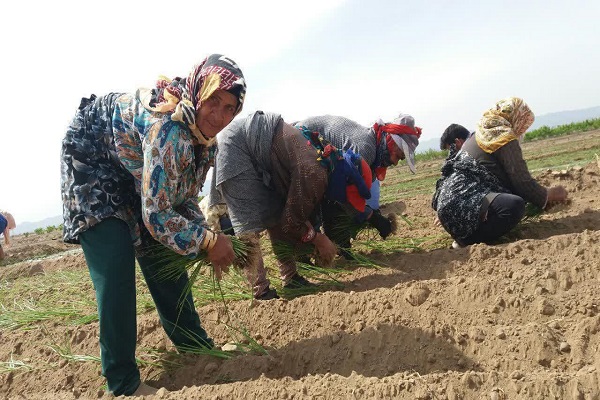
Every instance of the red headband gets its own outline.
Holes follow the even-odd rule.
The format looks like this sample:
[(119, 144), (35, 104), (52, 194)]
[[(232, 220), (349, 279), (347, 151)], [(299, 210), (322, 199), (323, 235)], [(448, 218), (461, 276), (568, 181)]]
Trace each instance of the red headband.
[(382, 125), (375, 123), (373, 127), (377, 135), (377, 142), (379, 143), (381, 136), (382, 132), (393, 134), (406, 134), (415, 136), (419, 139), (422, 131), (420, 127), (416, 127), (412, 128), (406, 125), (402, 125), (394, 124), (390, 123)]
[[(422, 131), (420, 127), (415, 127), (414, 129), (406, 125), (402, 125), (389, 123), (382, 125), (376, 123), (372, 126), (376, 134), (376, 142), (378, 147), (381, 140), (382, 133), (399, 134), (406, 134), (415, 136), (419, 139)], [(379, 181), (384, 180), (387, 171), (387, 167), (375, 167), (375, 173)], [(390, 149), (392, 142), (391, 136), (387, 136), (386, 146)]]

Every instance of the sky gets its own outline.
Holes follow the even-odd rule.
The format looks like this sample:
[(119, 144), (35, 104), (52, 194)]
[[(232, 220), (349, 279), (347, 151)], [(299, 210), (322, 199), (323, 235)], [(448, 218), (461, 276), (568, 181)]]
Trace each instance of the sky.
[(278, 112), (289, 122), (317, 115), (342, 115), (368, 126), (379, 118), (389, 121), (400, 112), (410, 113), (423, 130), (422, 141), (439, 137), (447, 125), (457, 122), (472, 130), (482, 113), (506, 96), (522, 96), (536, 115), (600, 106), (600, 31), (597, 24), (600, 1), (525, 1), (357, 0), (305, 0), (298, 2), (252, 0), (208, 2), (204, 1), (104, 0), (100, 2), (76, 1), (18, 1), (2, 5), (0, 70), (3, 90), (0, 100), (3, 123), (0, 132), (0, 209), (9, 210), (19, 222), (34, 221), (62, 214), (60, 187), (60, 145), (66, 129), (82, 98), (112, 92), (132, 92), (141, 87), (152, 87), (159, 75), (186, 76), (195, 64), (211, 53), (222, 53), (236, 61), (243, 71), (249, 88), (241, 117), (256, 110)]

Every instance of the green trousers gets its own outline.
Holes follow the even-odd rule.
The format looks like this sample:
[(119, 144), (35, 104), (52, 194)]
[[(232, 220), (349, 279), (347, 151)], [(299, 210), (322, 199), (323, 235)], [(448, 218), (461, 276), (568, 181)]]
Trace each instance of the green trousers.
[[(116, 218), (109, 218), (80, 234), (80, 240), (95, 289), (99, 319), (102, 374), (106, 377), (109, 391), (116, 396), (132, 394), (140, 384), (140, 374), (136, 364), (135, 355), (137, 334), (136, 315), (135, 253), (128, 227), (125, 222)], [(155, 253), (151, 256), (138, 257), (138, 262), (156, 306), (161, 322), (167, 334), (179, 351), (201, 347), (212, 348), (213, 342), (202, 327), (190, 293), (182, 303), (180, 298), (188, 281), (187, 273), (182, 274), (178, 280), (157, 279), (156, 273), (166, 262), (164, 257)], [(165, 248), (160, 253), (171, 250)]]

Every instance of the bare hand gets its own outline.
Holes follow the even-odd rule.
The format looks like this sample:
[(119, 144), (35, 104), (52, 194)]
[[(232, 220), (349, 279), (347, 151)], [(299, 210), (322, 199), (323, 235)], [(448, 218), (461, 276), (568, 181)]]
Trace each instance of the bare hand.
[(316, 233), (313, 243), (315, 246), (319, 256), (320, 260), (326, 265), (331, 265), (334, 259), (337, 254), (337, 248), (335, 244), (325, 235), (321, 233)]
[(226, 274), (229, 270), (229, 265), (233, 263), (235, 256), (231, 240), (227, 235), (220, 233), (218, 235), (216, 243), (212, 249), (208, 251), (208, 257), (213, 267), (217, 280), (221, 280), (224, 271)]
[(434, 226), (438, 227), (442, 227), (441, 221), (440, 221), (438, 216), (437, 213), (434, 217), (433, 222)]
[(562, 186), (554, 186), (556, 187), (552, 187), (547, 190), (547, 204), (549, 205), (551, 204), (565, 201), (567, 199), (568, 193), (564, 187)]

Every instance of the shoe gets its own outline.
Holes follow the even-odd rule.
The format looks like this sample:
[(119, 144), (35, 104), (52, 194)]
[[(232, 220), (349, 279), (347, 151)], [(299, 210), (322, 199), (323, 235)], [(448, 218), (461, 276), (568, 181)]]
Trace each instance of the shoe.
[(138, 396), (150, 396), (155, 395), (158, 391), (158, 389), (150, 386), (146, 384), (142, 381), (136, 390), (131, 396), (137, 397)]
[(277, 299), (281, 298), (278, 295), (276, 290), (271, 288), (267, 288), (267, 290), (260, 295), (255, 297), (256, 300), (268, 300)]
[(291, 277), (289, 281), (285, 284), (283, 285), (284, 289), (290, 289), (309, 288), (313, 288), (317, 286), (317, 285), (309, 281), (297, 273)]
[(453, 241), (452, 245), (450, 246), (454, 249), (458, 249), (463, 248), (466, 246), (460, 245), (457, 241)]

